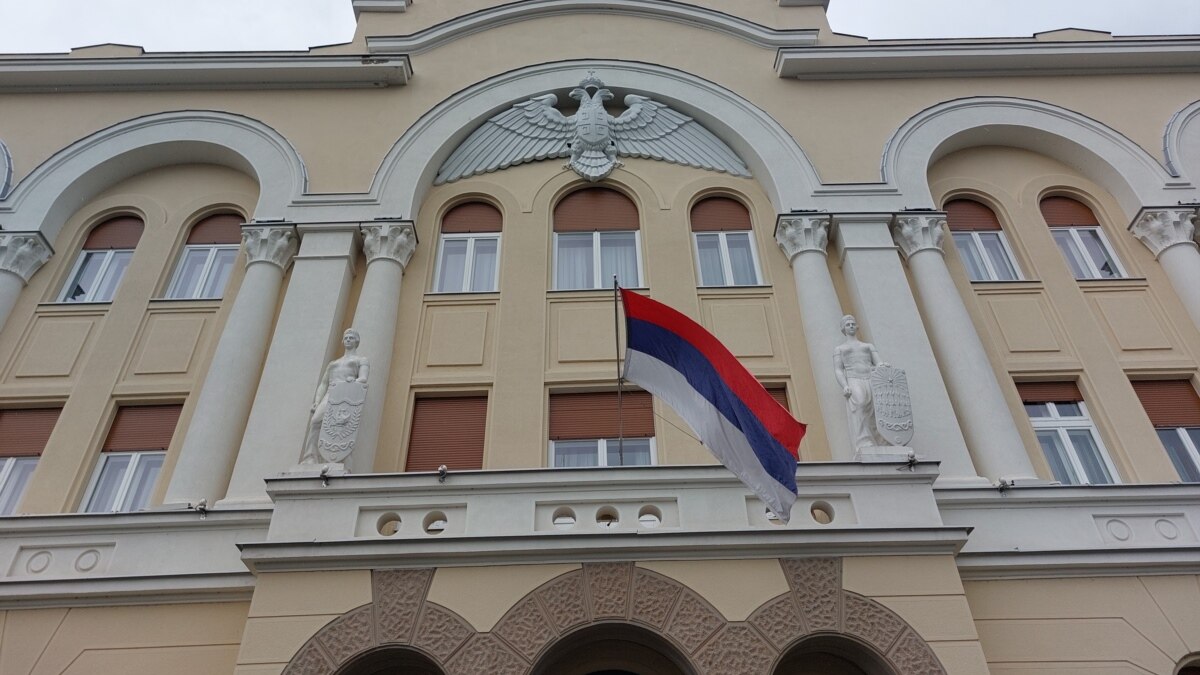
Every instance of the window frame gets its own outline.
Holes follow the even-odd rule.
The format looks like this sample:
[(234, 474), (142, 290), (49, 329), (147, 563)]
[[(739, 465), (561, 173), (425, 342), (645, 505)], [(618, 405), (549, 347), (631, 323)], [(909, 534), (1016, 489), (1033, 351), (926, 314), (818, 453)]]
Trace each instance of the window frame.
[[(240, 248), (240, 244), (186, 244), (178, 257), (172, 279), (168, 287), (165, 299), (181, 300), (198, 299), (222, 299), (224, 295), (224, 290), (230, 279), (226, 277), (222, 286), (220, 295), (212, 296), (201, 295), (202, 291), (208, 284), (211, 271), (219, 251), (226, 250), (234, 250), (235, 256)], [(189, 251), (208, 249), (208, 254), (204, 265), (199, 276), (195, 289), (190, 297), (176, 295), (183, 271), (183, 264)]]
[[(970, 276), (970, 267), (964, 263), (964, 267), (968, 274), (968, 279), (972, 282), (1009, 282), (1024, 281), (1025, 277), (1004, 231), (1000, 230), (951, 230), (951, 239), (956, 248), (956, 253), (962, 258), (962, 253), (957, 248), (959, 235), (969, 235), (976, 254), (980, 259), (989, 278), (983, 279), (975, 279)], [(1000, 279), (995, 269), (991, 259), (983, 245), (981, 235), (992, 234), (997, 235), (1002, 248), (1015, 275), (1015, 279)]]
[[(4, 492), (8, 482), (13, 473), (18, 462), (22, 460), (31, 460), (35, 467), (41, 456), (9, 456), (7, 457), (0, 457), (0, 495)], [(16, 493), (18, 499), (14, 502), (14, 506), (19, 503), (24, 492), (28, 487), (28, 480), (20, 488), (19, 492)], [(7, 513), (0, 511), (0, 516), (4, 516), (11, 515), (12, 511)]]
[[(649, 440), (650, 458), (650, 463), (646, 465), (617, 465), (611, 466), (607, 464), (607, 451), (609, 442), (616, 443), (619, 438), (578, 438), (551, 440), (549, 442), (548, 467), (554, 469), (562, 469), (566, 470), (604, 468), (615, 468), (633, 466), (658, 466), (656, 436), (627, 437), (625, 440), (638, 440), (645, 439)], [(596, 447), (598, 463), (594, 466), (580, 467), (560, 467), (555, 465), (555, 453), (556, 443), (560, 441), (567, 442), (596, 442)]]
[[(1064, 416), (1059, 414), (1056, 401), (1026, 401), (1026, 405), (1033, 404), (1046, 405), (1050, 417), (1035, 417), (1026, 413), (1035, 434), (1039, 431), (1052, 431), (1056, 432), (1072, 468), (1081, 481), (1080, 483), (1067, 483), (1071, 485), (1116, 485), (1122, 483), (1121, 477), (1091, 417), (1085, 401), (1070, 401), (1079, 407), (1082, 414), (1078, 416)], [(1111, 478), (1112, 483), (1091, 483), (1087, 481), (1087, 473), (1068, 434), (1069, 430), (1083, 430), (1088, 431), (1101, 459)], [(1045, 448), (1041, 449), (1045, 457)]]
[[(138, 451), (103, 452), (99, 461), (94, 469), (87, 489), (81, 502), (80, 513), (130, 513), (138, 511), (128, 508), (125, 503), (138, 466), (144, 457), (153, 456), (163, 457), (163, 464), (159, 470), (159, 476), (154, 479), (156, 483), (161, 476), (166, 454), (166, 450), (152, 450)], [(131, 460), (125, 470), (114, 496), (114, 508), (107, 510), (91, 510), (90, 505), (93, 498), (105, 465), (111, 457), (130, 456)], [(149, 507), (147, 502), (139, 511)]]
[[(1188, 458), (1192, 463), (1195, 470), (1200, 474), (1200, 447), (1192, 440), (1191, 435), (1187, 433), (1187, 429), (1200, 429), (1200, 427), (1194, 426), (1180, 425), (1182, 426), (1169, 426), (1155, 427), (1156, 432), (1170, 431), (1175, 433), (1180, 439)], [(1180, 475), (1182, 482), (1192, 484), (1191, 481), (1182, 480), (1184, 476)], [(1164, 445), (1164, 451), (1170, 454)], [(0, 479), (0, 484), (2, 484), (2, 479)]]
[[(604, 279), (600, 279), (601, 271), (601, 235), (610, 234), (633, 234), (635, 245), (635, 260), (637, 275), (637, 284), (629, 286), (623, 288), (640, 289), (645, 288), (644, 284), (642, 246), (639, 228), (628, 230), (598, 230), (590, 232), (554, 232), (553, 243), (552, 290), (559, 291), (584, 291), (607, 290), (611, 288)], [(592, 234), (592, 242), (593, 287), (584, 288), (561, 288), (557, 287), (559, 267), (559, 235), (578, 235)]]
[[(1128, 274), (1107, 237), (1101, 225), (1072, 225), (1070, 226), (1055, 226), (1050, 228), (1052, 236), (1055, 231), (1064, 231), (1068, 232), (1074, 245), (1080, 253), (1087, 272), (1091, 276), (1081, 277), (1076, 276), (1076, 281), (1089, 280), (1108, 280), (1129, 278)], [(1085, 230), (1096, 232), (1101, 245), (1115, 266), (1117, 275), (1112, 277), (1103, 276), (1090, 255), (1078, 232)], [(1055, 240), (1056, 246), (1058, 246), (1069, 268), (1071, 268), (1070, 260), (1056, 238)]]
[[(502, 233), (498, 232), (451, 233), (439, 233), (438, 248), (433, 274), (433, 281), (431, 293), (441, 294), (472, 293), (496, 293), (499, 288), (499, 277), (501, 265)], [(454, 240), (466, 240), (468, 244), (463, 276), (461, 280), (461, 290), (438, 290), (439, 283), (444, 263), (444, 244), (447, 239)], [(496, 239), (496, 263), (490, 291), (475, 291), (469, 290), (473, 280), (475, 253), (475, 244), (477, 239)]]
[[(702, 288), (746, 288), (764, 285), (755, 239), (753, 235), (753, 230), (711, 230), (709, 231), (692, 232), (694, 255), (697, 277), (697, 287)], [(734, 281), (731, 258), (726, 237), (731, 234), (747, 236), (748, 246), (750, 250), (755, 280), (751, 283), (747, 284), (739, 284)], [(727, 282), (719, 285), (705, 284), (703, 278), (703, 271), (700, 256), (699, 237), (718, 235), (718, 251), (721, 261), (722, 273)]]
[[(104, 303), (112, 303), (123, 279), (124, 273), (113, 288), (113, 297), (103, 300), (96, 300), (95, 295), (98, 289), (104, 286), (102, 282), (106, 275), (116, 254), (126, 252), (132, 255), (135, 249), (122, 249), (81, 249), (73, 265), (65, 283), (61, 289), (55, 302), (61, 304)], [(87, 291), (82, 299), (71, 299), (67, 297), (74, 282), (78, 277), (89, 254), (103, 254), (104, 257), (95, 277), (97, 281), (93, 289)]]

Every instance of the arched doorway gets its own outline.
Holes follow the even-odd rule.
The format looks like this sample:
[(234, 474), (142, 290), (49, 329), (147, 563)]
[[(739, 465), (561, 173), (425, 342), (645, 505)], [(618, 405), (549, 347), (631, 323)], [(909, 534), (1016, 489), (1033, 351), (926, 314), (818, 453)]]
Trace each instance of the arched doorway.
[(428, 657), (413, 649), (395, 646), (388, 646), (360, 653), (346, 663), (336, 671), (335, 675), (445, 675), (443, 671)]
[(896, 675), (894, 671), (881, 656), (872, 649), (856, 641), (843, 636), (823, 635), (806, 639), (787, 650), (772, 671), (772, 675)]
[(629, 623), (613, 622), (594, 624), (560, 639), (540, 658), (531, 671), (531, 675), (696, 675), (695, 671), (678, 649), (660, 635)]

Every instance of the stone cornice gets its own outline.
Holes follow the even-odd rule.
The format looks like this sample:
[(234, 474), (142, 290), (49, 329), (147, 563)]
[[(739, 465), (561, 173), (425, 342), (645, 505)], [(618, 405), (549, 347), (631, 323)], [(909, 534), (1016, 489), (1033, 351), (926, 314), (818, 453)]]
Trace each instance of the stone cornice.
[(32, 276), (55, 252), (40, 232), (12, 232), (0, 231), (0, 271), (8, 272), (17, 275), (26, 284)]
[(1157, 258), (1167, 249), (1179, 245), (1185, 245), (1195, 248), (1195, 221), (1197, 217), (1196, 207), (1145, 207), (1136, 216), (1129, 227), (1130, 232), (1140, 240)]

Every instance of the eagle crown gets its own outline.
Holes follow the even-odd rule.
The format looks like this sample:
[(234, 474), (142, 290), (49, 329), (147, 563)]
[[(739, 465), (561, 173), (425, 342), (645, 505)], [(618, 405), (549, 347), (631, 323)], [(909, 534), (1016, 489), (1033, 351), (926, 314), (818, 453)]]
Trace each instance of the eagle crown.
[[(575, 88), (570, 92), (569, 96), (574, 99), (580, 101), (581, 105), (586, 105), (590, 102), (595, 104), (615, 98), (614, 94), (608, 89), (589, 85), (587, 88), (579, 87)], [(595, 89), (594, 93), (589, 93), (588, 89)]]

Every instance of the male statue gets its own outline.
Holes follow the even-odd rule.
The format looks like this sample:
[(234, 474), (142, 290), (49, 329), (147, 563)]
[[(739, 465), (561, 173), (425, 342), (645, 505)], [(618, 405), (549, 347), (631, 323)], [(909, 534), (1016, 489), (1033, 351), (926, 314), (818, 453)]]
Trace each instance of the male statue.
[[(353, 382), (362, 386), (357, 388), (361, 394), (365, 394), (369, 370), (368, 360), (356, 353), (360, 343), (359, 332), (351, 328), (345, 331), (342, 342), (346, 350), (343, 356), (329, 363), (318, 386), (312, 408), (308, 432), (301, 458), (301, 464), (316, 464), (325, 461), (339, 461), (353, 449), (353, 436), (357, 431), (357, 417), (344, 414), (330, 421), (327, 427), (346, 427), (338, 430), (326, 429), (326, 433), (334, 430), (334, 436), (349, 440), (348, 448), (340, 449), (319, 447), (327, 410), (330, 405), (331, 390), (341, 383)], [(360, 411), (362, 401), (358, 399), (356, 408)]]
[(843, 343), (837, 346), (834, 353), (835, 375), (843, 390), (843, 395), (847, 400), (847, 414), (852, 442), (856, 450), (876, 446), (888, 446), (892, 444), (883, 439), (877, 430), (870, 377), (875, 366), (888, 367), (888, 363), (882, 362), (874, 345), (857, 340), (857, 322), (853, 315), (845, 315), (841, 321), (841, 331), (845, 337)]

